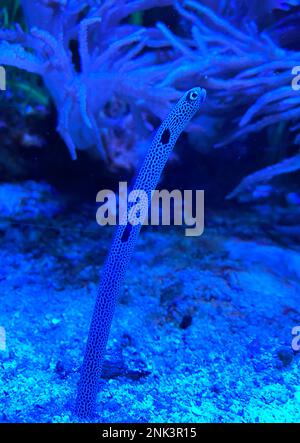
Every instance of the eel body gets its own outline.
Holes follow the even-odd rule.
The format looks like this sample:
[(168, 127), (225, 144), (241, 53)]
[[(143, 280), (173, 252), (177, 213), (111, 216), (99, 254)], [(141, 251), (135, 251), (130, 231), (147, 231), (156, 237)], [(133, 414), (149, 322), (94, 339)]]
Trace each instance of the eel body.
[[(118, 295), (138, 237), (143, 221), (143, 215), (140, 219), (140, 223), (133, 225), (130, 221), (130, 211), (134, 205), (129, 203), (127, 209), (127, 224), (118, 225), (109, 253), (104, 266), (92, 316), (78, 390), (76, 410), (78, 416), (87, 417), (94, 411), (100, 379), (103, 360)], [(167, 160), (179, 136), (191, 119), (199, 109), (206, 96), (206, 91), (198, 86), (186, 92), (174, 107), (158, 129), (131, 190), (137, 192), (137, 197), (142, 190), (148, 199), (139, 202), (142, 214), (146, 215), (151, 199), (151, 192), (156, 188)]]

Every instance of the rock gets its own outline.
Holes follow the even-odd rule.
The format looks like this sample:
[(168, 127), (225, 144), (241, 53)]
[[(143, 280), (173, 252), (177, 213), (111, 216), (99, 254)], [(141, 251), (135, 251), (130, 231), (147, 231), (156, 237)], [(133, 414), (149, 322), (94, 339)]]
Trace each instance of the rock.
[(184, 315), (179, 326), (181, 329), (185, 329), (189, 327), (192, 323), (192, 316), (187, 314), (188, 315)]
[(0, 212), (3, 217), (11, 217), (20, 220), (42, 216), (51, 217), (62, 211), (62, 204), (60, 203), (55, 191), (48, 183), (40, 183), (32, 181), (26, 181), (20, 184), (12, 183), (4, 183), (0, 184)]
[(285, 367), (289, 366), (293, 360), (293, 350), (287, 347), (282, 347), (277, 350), (277, 356), (279, 361), (277, 361), (277, 366), (280, 367), (282, 366)]

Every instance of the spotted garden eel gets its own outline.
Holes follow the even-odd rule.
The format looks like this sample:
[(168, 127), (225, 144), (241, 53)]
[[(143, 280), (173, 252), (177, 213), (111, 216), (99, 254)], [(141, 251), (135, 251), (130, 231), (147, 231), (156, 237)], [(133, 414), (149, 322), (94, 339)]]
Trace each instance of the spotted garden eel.
[[(107, 258), (104, 266), (90, 325), (89, 333), (79, 382), (76, 409), (77, 415), (81, 417), (87, 417), (91, 415), (95, 408), (97, 394), (99, 387), (102, 365), (118, 295), (142, 225), (148, 210), (149, 202), (151, 202), (151, 191), (155, 190), (169, 156), (180, 134), (194, 115), (198, 111), (206, 96), (206, 91), (200, 87), (195, 87), (184, 94), (160, 126), (147, 153), (131, 191), (145, 191), (148, 200), (140, 205), (142, 213), (139, 223), (134, 225), (129, 221), (125, 224), (118, 226)], [(128, 220), (133, 205), (129, 203), (127, 209)]]

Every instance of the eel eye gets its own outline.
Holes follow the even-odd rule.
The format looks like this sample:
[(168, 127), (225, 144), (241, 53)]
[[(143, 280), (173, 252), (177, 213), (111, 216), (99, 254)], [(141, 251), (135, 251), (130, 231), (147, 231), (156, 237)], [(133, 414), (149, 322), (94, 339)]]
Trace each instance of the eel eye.
[(195, 91), (191, 91), (189, 95), (189, 99), (193, 101), (195, 101), (198, 97), (198, 93)]

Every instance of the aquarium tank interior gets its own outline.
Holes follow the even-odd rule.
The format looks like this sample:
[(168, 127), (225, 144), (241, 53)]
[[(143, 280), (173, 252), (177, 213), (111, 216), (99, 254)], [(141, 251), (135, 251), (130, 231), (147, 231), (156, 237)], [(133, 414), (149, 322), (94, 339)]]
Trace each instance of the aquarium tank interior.
[(0, 0), (0, 423), (300, 423), (300, 40), (300, 0)]

